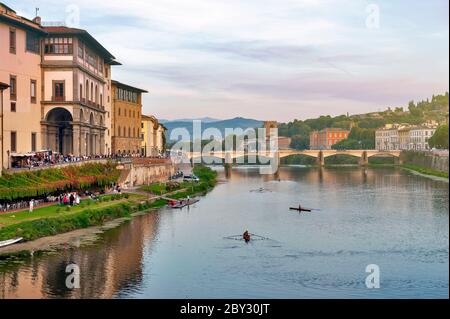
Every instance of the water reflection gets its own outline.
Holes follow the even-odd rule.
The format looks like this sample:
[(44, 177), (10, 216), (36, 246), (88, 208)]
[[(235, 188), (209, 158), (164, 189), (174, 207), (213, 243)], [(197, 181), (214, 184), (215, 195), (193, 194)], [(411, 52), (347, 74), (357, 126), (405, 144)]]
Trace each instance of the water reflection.
[[(227, 171), (219, 167), (220, 179), (228, 179), (227, 183), (220, 184), (206, 197), (192, 207), (180, 211), (166, 210), (137, 217), (131, 221), (107, 232), (95, 244), (66, 250), (46, 256), (0, 264), (0, 298), (254, 298), (405, 297), (448, 297), (448, 183), (424, 178), (398, 169), (344, 168), (315, 168), (283, 167), (277, 175), (260, 175), (257, 168), (238, 167)], [(369, 291), (364, 287), (365, 265), (376, 262), (383, 268), (383, 289), (376, 292)], [(245, 228), (275, 240), (244, 245), (235, 241), (225, 241), (224, 237), (237, 234)], [(79, 264), (81, 272), (81, 289), (71, 291), (65, 287), (66, 266), (72, 263)], [(320, 213), (306, 215), (292, 214), (287, 207), (300, 204), (321, 209)], [(262, 187), (269, 192), (250, 192)]]
[[(159, 214), (150, 214), (141, 216), (118, 228), (108, 231), (106, 236), (100, 234), (100, 239), (95, 245), (91, 245), (78, 249), (74, 248), (61, 251), (47, 256), (34, 258), (15, 265), (11, 264), (0, 266), (0, 298), (111, 298), (121, 291), (139, 291), (139, 286), (142, 281), (142, 263), (144, 247), (152, 244), (158, 232)], [(73, 263), (80, 267), (80, 289), (69, 290), (66, 286), (66, 266)]]

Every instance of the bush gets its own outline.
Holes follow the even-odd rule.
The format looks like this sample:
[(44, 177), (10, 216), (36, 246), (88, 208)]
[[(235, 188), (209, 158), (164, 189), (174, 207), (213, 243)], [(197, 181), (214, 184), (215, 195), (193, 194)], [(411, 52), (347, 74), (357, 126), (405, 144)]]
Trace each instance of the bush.
[(22, 172), (14, 174), (4, 174), (0, 179), (0, 200), (5, 200), (10, 201), (19, 199), (40, 197), (54, 193), (70, 190), (85, 190), (94, 187), (102, 187), (117, 182), (120, 172), (114, 163), (111, 162), (106, 164), (94, 163), (90, 163), (79, 166), (71, 166), (59, 169), (54, 168), (31, 172)]

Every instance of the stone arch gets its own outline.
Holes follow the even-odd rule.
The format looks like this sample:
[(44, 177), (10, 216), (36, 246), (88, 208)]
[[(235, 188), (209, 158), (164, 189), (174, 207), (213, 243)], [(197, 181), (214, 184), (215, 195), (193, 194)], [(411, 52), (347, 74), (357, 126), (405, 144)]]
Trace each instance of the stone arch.
[(45, 127), (47, 142), (47, 148), (65, 155), (72, 154), (73, 152), (73, 117), (72, 113), (68, 110), (61, 107), (51, 109), (46, 115), (45, 118)]
[(80, 109), (79, 120), (80, 122), (84, 122), (85, 121), (84, 117), (84, 113), (83, 109)]
[(90, 113), (89, 124), (91, 125), (95, 125), (95, 121), (93, 112)]

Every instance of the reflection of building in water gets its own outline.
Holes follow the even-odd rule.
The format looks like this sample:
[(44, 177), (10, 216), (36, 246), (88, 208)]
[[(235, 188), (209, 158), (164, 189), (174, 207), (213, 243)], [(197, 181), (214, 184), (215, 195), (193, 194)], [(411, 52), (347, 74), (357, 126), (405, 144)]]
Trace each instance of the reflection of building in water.
[[(121, 291), (136, 288), (142, 280), (142, 263), (144, 247), (152, 244), (158, 230), (158, 214), (149, 214), (136, 218), (128, 223), (110, 231), (104, 235), (100, 244), (95, 244), (77, 249), (60, 251), (55, 255), (33, 259), (30, 264), (6, 271), (0, 269), (0, 298), (111, 298)], [(66, 266), (73, 263), (80, 267), (80, 289), (69, 290), (66, 286)]]

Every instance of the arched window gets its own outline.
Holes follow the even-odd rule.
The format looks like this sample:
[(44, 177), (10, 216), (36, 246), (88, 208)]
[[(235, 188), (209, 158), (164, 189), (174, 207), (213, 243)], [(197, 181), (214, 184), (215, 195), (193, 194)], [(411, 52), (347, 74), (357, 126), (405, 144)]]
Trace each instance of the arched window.
[(91, 97), (90, 98), (91, 102), (94, 102), (94, 95), (93, 97), (94, 91), (94, 87), (92, 81), (91, 84), (91, 89), (90, 87), (91, 92), (89, 93), (91, 93)]
[(131, 137), (131, 129), (129, 126), (128, 131), (128, 137)]
[(133, 137), (136, 137), (135, 132), (135, 128), (133, 128)]
[(95, 89), (95, 103), (98, 104), (98, 87), (96, 84)]
[(103, 96), (104, 95), (100, 94), (100, 106), (103, 106)]
[(90, 81), (86, 80), (86, 90), (85, 99), (88, 100), (89, 98), (89, 82)]
[(84, 85), (80, 84), (79, 89), (79, 99), (82, 100), (83, 96), (83, 86)]
[[(120, 138), (121, 134), (121, 128), (122, 127), (118, 126), (118, 132), (117, 134)], [(120, 154), (120, 151), (119, 152)]]

